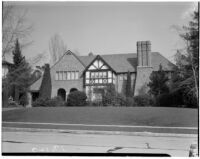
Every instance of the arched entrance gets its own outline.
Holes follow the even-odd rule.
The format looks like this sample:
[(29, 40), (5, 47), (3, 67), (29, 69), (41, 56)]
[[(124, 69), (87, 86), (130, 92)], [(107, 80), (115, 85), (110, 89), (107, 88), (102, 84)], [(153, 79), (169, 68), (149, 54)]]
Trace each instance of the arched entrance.
[(78, 91), (78, 89), (76, 88), (71, 88), (70, 91), (70, 93), (76, 91)]
[(59, 90), (58, 88), (57, 96), (60, 96), (63, 100), (64, 102), (66, 99), (66, 93), (65, 89), (61, 88)]

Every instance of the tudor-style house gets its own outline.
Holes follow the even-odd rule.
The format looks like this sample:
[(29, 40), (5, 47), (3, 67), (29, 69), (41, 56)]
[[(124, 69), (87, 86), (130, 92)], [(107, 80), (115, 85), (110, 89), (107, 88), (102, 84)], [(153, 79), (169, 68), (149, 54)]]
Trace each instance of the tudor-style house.
[[(78, 56), (69, 50), (52, 66), (50, 71), (51, 75), (52, 87), (52, 97), (61, 96), (65, 101), (67, 96), (72, 88), (77, 88), (77, 89), (85, 92), (89, 100), (101, 100), (104, 89), (108, 84), (114, 84), (116, 91), (120, 93), (124, 93), (127, 77), (128, 70), (131, 74), (131, 86), (134, 91), (134, 95), (138, 95), (141, 90), (148, 89), (147, 85), (149, 82), (149, 77), (152, 71), (158, 71), (160, 64), (164, 70), (170, 74), (172, 72), (174, 65), (168, 60), (159, 53), (157, 52), (151, 52), (151, 45), (150, 41), (143, 41), (141, 42), (137, 42), (137, 53), (108, 54), (106, 55), (94, 55), (91, 53), (87, 56)], [(32, 100), (35, 100), (38, 96), (41, 83), (42, 77), (34, 83), (30, 88), (32, 96)]]

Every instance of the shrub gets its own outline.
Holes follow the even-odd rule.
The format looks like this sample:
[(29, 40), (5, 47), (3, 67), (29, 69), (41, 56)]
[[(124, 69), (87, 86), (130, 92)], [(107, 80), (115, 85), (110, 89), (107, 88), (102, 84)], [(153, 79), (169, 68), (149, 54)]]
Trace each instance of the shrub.
[(87, 97), (85, 93), (85, 92), (80, 91), (76, 90), (78, 91), (74, 91), (69, 94), (67, 98), (67, 102), (66, 105), (69, 106), (84, 106), (86, 105), (86, 101)]
[(76, 88), (71, 88), (70, 91), (70, 93), (76, 91), (78, 91), (78, 89)]
[(43, 107), (47, 106), (47, 101), (48, 99), (39, 98), (35, 100), (32, 104), (33, 107), (38, 107), (42, 106)]
[(136, 105), (134, 99), (130, 97), (127, 97), (126, 100), (126, 106), (135, 106)]
[(31, 106), (36, 107), (41, 107), (39, 106), (46, 107), (53, 107), (60, 106), (64, 106), (64, 102), (61, 97), (57, 96), (59, 97), (55, 97), (51, 99), (46, 98), (48, 99), (39, 98), (31, 104), (33, 105)]
[(64, 106), (65, 104), (65, 103), (60, 96), (56, 96), (58, 97), (55, 97), (49, 100), (47, 100), (47, 106), (52, 106), (53, 107), (60, 106)]
[(23, 107), (27, 105), (29, 103), (28, 100), (27, 93), (24, 93), (20, 99), (19, 100), (19, 104), (23, 106)]
[(177, 107), (184, 107), (184, 103), (182, 94), (179, 92), (175, 92), (171, 93), (167, 93), (159, 95), (156, 99), (156, 105), (158, 106), (162, 106)]
[(144, 95), (140, 95), (136, 96), (133, 98), (136, 106), (148, 106), (153, 105), (154, 102), (152, 98), (150, 98), (152, 97), (146, 94)]

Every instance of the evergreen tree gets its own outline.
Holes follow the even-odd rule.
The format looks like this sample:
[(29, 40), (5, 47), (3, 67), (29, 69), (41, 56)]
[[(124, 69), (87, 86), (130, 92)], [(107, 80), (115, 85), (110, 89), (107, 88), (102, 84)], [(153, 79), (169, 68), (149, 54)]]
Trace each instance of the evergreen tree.
[[(16, 39), (15, 47), (13, 51), (13, 58), (14, 64), (11, 69), (7, 76), (5, 84), (10, 91), (13, 90), (14, 90), (14, 100), (18, 102), (19, 101), (19, 97), (22, 96), (27, 97), (27, 95), (25, 95), (28, 91), (28, 87), (30, 86), (31, 76), (31, 68), (22, 55), (19, 42)], [(10, 94), (12, 94), (11, 92)]]
[(17, 40), (16, 38), (15, 47), (12, 53), (13, 53), (13, 59), (14, 65), (14, 69), (18, 68), (22, 62), (23, 60), (24, 62), (24, 58), (21, 53), (20, 45), (18, 39)]
[[(184, 26), (183, 28), (183, 32), (180, 36), (185, 42), (186, 48), (181, 51), (178, 51), (175, 57), (176, 57), (176, 61), (177, 67), (174, 71), (173, 78), (173, 83), (172, 87), (173, 91), (179, 91), (183, 92), (184, 96), (183, 98), (187, 99), (188, 101), (192, 101), (193, 106), (194, 105), (198, 105), (199, 85), (198, 81), (199, 79), (199, 32), (198, 25), (199, 15), (198, 11), (194, 11), (192, 21), (190, 21), (188, 26)], [(189, 102), (190, 104), (191, 106), (191, 102)]]
[(167, 81), (169, 80), (166, 73), (162, 68), (162, 66), (161, 64), (158, 71), (153, 71), (150, 76), (150, 81), (148, 85), (150, 89), (149, 92), (149, 93), (155, 97), (156, 97), (164, 93), (168, 93), (169, 91), (169, 89), (167, 85)]
[(126, 97), (131, 97), (131, 78), (130, 71), (127, 72), (127, 76), (126, 89)]
[(45, 64), (45, 69), (41, 85), (39, 93), (39, 98), (46, 99), (50, 99), (51, 97), (52, 86), (51, 81), (50, 68), (49, 64)]

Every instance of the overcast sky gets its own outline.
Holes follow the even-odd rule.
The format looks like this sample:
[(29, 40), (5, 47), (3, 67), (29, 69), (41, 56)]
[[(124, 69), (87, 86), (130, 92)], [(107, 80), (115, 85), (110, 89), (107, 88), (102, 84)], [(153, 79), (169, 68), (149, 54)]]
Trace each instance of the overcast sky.
[(48, 54), (49, 52), (48, 47), (49, 39), (56, 33), (60, 35), (69, 50), (80, 53), (80, 55), (86, 55), (90, 52), (97, 54), (134, 53), (136, 53), (136, 42), (150, 40), (152, 45), (152, 51), (159, 52), (172, 61), (176, 49), (180, 48), (180, 39), (177, 32), (172, 27), (173, 25), (177, 25), (181, 26), (188, 23), (191, 11), (193, 7), (193, 3), (186, 2), (150, 3), (138, 3), (134, 2), (124, 3), (120, 2), (116, 3), (94, 2), (61, 2), (57, 3), (49, 2), (15, 2), (17, 11), (27, 10), (27, 18), (30, 23), (33, 23), (34, 29), (30, 37), (33, 42), (29, 47), (23, 50), (23, 53), (27, 59), (34, 56), (39, 53), (46, 53), (46, 58), (41, 62), (49, 62)]

